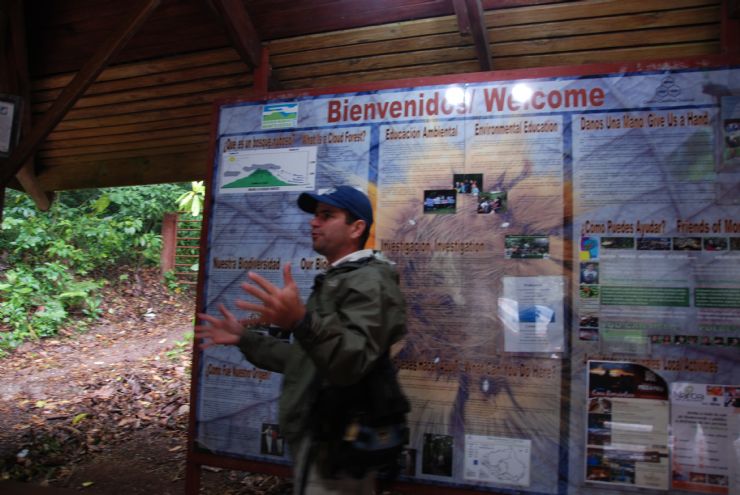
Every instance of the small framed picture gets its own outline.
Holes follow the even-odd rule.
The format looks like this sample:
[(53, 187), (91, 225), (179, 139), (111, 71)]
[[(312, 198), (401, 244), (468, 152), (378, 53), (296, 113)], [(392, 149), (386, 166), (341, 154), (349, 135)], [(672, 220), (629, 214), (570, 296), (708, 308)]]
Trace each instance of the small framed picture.
[(4, 94), (0, 94), (0, 158), (5, 158), (10, 156), (14, 149), (17, 143), (20, 129), (21, 105), (22, 100), (19, 96)]

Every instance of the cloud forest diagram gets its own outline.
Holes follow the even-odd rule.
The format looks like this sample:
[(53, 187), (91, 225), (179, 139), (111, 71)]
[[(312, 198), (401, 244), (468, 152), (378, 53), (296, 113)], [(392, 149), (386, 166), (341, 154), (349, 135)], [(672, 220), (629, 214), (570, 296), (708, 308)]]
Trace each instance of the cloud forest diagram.
[(310, 190), (314, 188), (316, 164), (316, 147), (301, 147), (284, 149), (235, 151), (225, 153), (222, 162), (224, 166), (220, 179), (220, 193), (236, 193), (269, 191), (273, 192), (277, 190), (292, 191)]

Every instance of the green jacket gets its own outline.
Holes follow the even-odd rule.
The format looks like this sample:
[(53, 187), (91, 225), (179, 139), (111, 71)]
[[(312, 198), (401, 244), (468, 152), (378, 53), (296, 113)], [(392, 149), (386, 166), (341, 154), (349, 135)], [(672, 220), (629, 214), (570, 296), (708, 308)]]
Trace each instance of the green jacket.
[(311, 411), (322, 384), (345, 386), (358, 382), (382, 355), (406, 333), (405, 305), (394, 266), (377, 252), (359, 260), (345, 262), (329, 269), (323, 277), (319, 275), (306, 305), (307, 316), (293, 331), (294, 339), (292, 343), (251, 331), (246, 331), (240, 340), (239, 348), (249, 361), (258, 367), (284, 375), (279, 414), (281, 433), (292, 446), (307, 432)]

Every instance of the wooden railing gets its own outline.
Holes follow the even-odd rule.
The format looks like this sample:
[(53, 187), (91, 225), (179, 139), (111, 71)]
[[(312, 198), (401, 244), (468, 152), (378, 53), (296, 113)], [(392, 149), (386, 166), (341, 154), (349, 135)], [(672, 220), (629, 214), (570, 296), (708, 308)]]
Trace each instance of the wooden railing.
[(200, 245), (200, 236), (202, 220), (187, 213), (166, 213), (163, 218), (162, 235), (161, 268), (163, 274), (172, 270), (178, 283), (193, 285), (197, 284), (197, 265), (199, 261)]

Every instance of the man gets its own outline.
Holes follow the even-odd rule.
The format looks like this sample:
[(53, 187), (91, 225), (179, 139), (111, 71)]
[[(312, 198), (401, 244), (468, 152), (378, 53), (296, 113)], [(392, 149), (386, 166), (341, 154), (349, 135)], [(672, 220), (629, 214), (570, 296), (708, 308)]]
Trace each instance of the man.
[[(330, 267), (325, 274), (318, 276), (307, 303), (303, 305), (288, 262), (283, 269), (284, 285), (281, 289), (254, 272), (247, 274), (252, 283), (242, 283), (243, 290), (259, 302), (236, 300), (236, 307), (256, 314), (252, 318), (240, 321), (222, 305), (218, 307), (224, 319), (198, 314), (207, 324), (196, 326), (196, 337), (210, 339), (202, 348), (215, 344), (237, 345), (250, 362), (262, 368), (284, 374), (279, 416), (280, 429), (288, 442), (294, 459), (295, 494), (373, 493), (374, 473), (365, 473), (358, 479), (341, 472), (327, 473), (317, 449), (312, 440), (317, 411), (323, 411), (321, 402), (332, 387), (348, 387), (359, 382), (388, 360), (389, 348), (405, 334), (405, 307), (396, 272), (391, 263), (370, 249), (363, 249), (373, 221), (372, 207), (366, 195), (351, 186), (341, 186), (324, 194), (302, 193), (298, 199), (298, 207), (314, 216), (310, 223), (313, 249), (327, 258)], [(294, 342), (290, 343), (244, 328), (257, 325), (276, 325), (293, 334)]]

